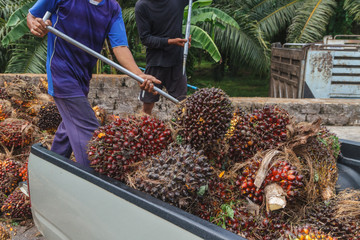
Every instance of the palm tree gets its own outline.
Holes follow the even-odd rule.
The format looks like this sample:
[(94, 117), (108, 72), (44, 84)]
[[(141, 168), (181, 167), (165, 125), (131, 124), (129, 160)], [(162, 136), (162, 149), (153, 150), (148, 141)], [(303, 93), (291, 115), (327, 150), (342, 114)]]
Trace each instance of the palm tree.
[[(6, 25), (2, 27), (5, 33), (0, 39), (3, 46), (5, 48), (10, 52), (10, 59), (7, 59), (7, 65), (5, 71), (7, 73), (46, 73), (45, 63), (46, 65), (46, 50), (47, 42), (46, 38), (37, 38), (30, 34), (26, 24), (26, 16), (28, 11), (35, 2), (36, 1), (22, 0), (17, 2), (12, 1), (12, 4), (5, 6), (10, 6), (10, 9), (7, 9), (8, 14), (11, 16), (7, 17)], [(4, 5), (11, 1), (1, 0)]]
[[(32, 1), (28, 0), (0, 0), (0, 41), (2, 41), (9, 32), (9, 30), (7, 26), (6, 28), (6, 23), (7, 23), (10, 17), (17, 9), (23, 5), (28, 3)], [(5, 47), (0, 44), (0, 72), (4, 72), (7, 65), (10, 59), (11, 54), (10, 54), (13, 47)]]

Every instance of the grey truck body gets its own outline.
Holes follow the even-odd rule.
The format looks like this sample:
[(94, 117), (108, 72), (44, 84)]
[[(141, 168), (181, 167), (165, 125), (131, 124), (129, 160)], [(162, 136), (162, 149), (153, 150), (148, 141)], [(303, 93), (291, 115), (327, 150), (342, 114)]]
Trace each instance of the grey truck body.
[[(204, 239), (208, 240), (217, 239), (245, 239), (200, 218), (152, 197), (145, 193), (135, 190), (116, 180), (100, 175), (92, 170), (83, 168), (77, 164), (44, 148), (39, 144), (35, 144), (32, 148), (28, 164), (29, 176), (28, 182), (34, 221), (37, 227), (47, 240), (114, 240), (118, 239), (131, 240), (190, 240)], [(360, 143), (342, 140), (342, 153), (338, 161), (339, 175), (339, 190), (348, 187), (360, 189)]]

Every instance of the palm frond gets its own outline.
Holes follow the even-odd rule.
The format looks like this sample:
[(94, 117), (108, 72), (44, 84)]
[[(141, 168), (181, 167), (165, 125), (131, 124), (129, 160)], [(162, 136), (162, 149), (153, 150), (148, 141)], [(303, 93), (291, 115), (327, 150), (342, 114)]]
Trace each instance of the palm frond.
[(12, 49), (11, 54), (11, 58), (5, 71), (7, 73), (46, 73), (46, 63), (47, 41), (47, 37), (42, 38), (38, 38), (29, 34), (25, 36), (26, 38), (20, 40), (13, 44), (14, 49)]
[(350, 15), (354, 16), (354, 20), (360, 22), (360, 0), (345, 0), (344, 4), (344, 8)]
[(293, 20), (293, 22), (288, 29), (288, 37), (287, 35), (288, 42), (304, 43), (315, 42), (321, 39), (325, 32), (330, 18), (333, 14), (337, 4), (336, 0), (322, 0), (310, 1), (310, 0), (305, 2), (303, 6), (297, 10), (296, 15)]
[(130, 7), (130, 8), (123, 9), (122, 16), (123, 14), (123, 19), (124, 21), (128, 39), (137, 39), (139, 38), (138, 35), (136, 22), (135, 15), (135, 11), (134, 7)]
[[(268, 71), (269, 62), (268, 49), (268, 44), (263, 38), (262, 33), (256, 25), (256, 22), (251, 20), (249, 15), (244, 14), (240, 17), (239, 15), (237, 18), (242, 20), (238, 21), (241, 24), (239, 29), (228, 26), (224, 29), (219, 28), (215, 28), (215, 42), (219, 49), (222, 56), (226, 58), (230, 66), (235, 67), (241, 65), (245, 65), (259, 70), (257, 71), (264, 73)], [(205, 29), (208, 30), (211, 26), (206, 26)]]
[[(267, 39), (270, 39), (277, 34), (290, 25), (292, 19), (295, 15), (296, 11), (300, 4), (304, 0), (293, 0), (289, 1), (286, 1), (284, 5), (277, 4), (276, 7), (264, 9), (260, 12), (251, 12), (250, 14), (253, 19), (259, 19), (257, 24), (259, 28), (263, 31)], [(265, 13), (265, 16), (260, 19), (260, 16), (263, 16)], [(284, 2), (283, 0), (278, 2)]]

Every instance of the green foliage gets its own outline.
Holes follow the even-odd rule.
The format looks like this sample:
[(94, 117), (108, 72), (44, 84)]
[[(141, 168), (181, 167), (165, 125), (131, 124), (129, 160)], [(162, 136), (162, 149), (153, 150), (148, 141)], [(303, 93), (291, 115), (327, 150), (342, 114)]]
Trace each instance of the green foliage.
[(222, 228), (226, 229), (226, 222), (227, 218), (235, 219), (234, 218), (234, 212), (233, 208), (234, 204), (235, 203), (231, 202), (228, 204), (222, 204), (221, 206), (221, 210), (222, 210), (219, 214), (218, 218), (217, 225), (222, 227)]
[(33, 36), (29, 34), (25, 34), (24, 39), (22, 39), (16, 42), (12, 52), (11, 58), (6, 69), (5, 73), (46, 73), (46, 62), (47, 42), (47, 37), (42, 38), (38, 38)]
[(345, 0), (344, 5), (344, 9), (352, 16), (354, 16), (354, 20), (358, 22), (360, 22), (360, 0)]
[(10, 17), (6, 24), (7, 28), (11, 29), (5, 36), (2, 40), (1, 42), (4, 47), (7, 47), (11, 42), (15, 42), (16, 41), (22, 37), (27, 33), (29, 32), (26, 21), (26, 17), (29, 10), (32, 7), (35, 2), (31, 2), (24, 5), (13, 13)]
[(326, 35), (330, 35), (334, 36), (339, 35), (351, 35), (353, 34), (352, 30), (354, 21), (353, 16), (351, 16), (349, 12), (345, 10), (344, 5), (344, 0), (340, 0), (338, 3), (338, 7), (336, 8), (335, 13), (331, 18), (328, 25)]
[(334, 12), (334, 11), (337, 6), (337, 2), (334, 0), (321, 0), (313, 1), (307, 0), (309, 1), (305, 1), (301, 8), (297, 9), (297, 14), (294, 19), (292, 24), (289, 27), (288, 41), (298, 43), (308, 43), (315, 42), (322, 39), (326, 30), (326, 28), (330, 18)]
[[(190, 33), (192, 37), (191, 48), (198, 48), (206, 50), (208, 54), (212, 57), (212, 59), (216, 62), (220, 61), (221, 57), (220, 53), (217, 47), (214, 42), (208, 34), (208, 33), (199, 27), (195, 26), (191, 26)], [(186, 26), (183, 26), (183, 31), (185, 31)]]

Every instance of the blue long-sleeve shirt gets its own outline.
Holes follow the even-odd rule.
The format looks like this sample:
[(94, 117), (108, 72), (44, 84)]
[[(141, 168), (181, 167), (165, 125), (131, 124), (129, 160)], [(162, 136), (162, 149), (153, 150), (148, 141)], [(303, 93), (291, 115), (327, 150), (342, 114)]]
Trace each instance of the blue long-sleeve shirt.
[[(116, 0), (103, 0), (99, 3), (93, 0), (38, 0), (35, 4), (29, 11), (33, 16), (42, 18), (47, 10), (52, 13), (51, 19), (53, 27), (97, 52), (101, 51), (105, 38), (109, 36), (112, 47), (121, 46), (128, 46), (124, 23), (122, 18), (121, 9)], [(89, 89), (89, 84), (94, 66), (95, 66), (97, 59), (62, 39), (57, 37), (53, 34), (49, 32), (48, 37), (47, 68), (48, 84), (48, 93), (53, 96), (60, 98), (87, 96)]]
[(143, 45), (146, 46), (146, 58), (147, 66), (153, 66), (170, 67), (182, 63), (183, 53), (183, 47), (168, 44), (168, 38), (183, 38), (182, 33), (182, 28), (183, 14), (185, 6), (188, 5), (188, 0), (140, 0), (136, 3), (135, 10), (135, 14), (137, 26), (140, 38)]

